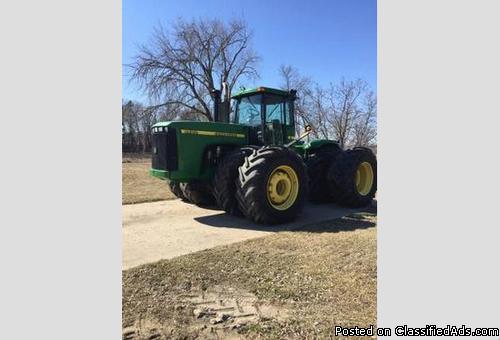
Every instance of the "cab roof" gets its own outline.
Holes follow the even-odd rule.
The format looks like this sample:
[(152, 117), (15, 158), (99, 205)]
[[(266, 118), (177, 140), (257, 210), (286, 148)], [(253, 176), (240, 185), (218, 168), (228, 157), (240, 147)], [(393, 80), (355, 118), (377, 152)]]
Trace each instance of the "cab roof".
[(233, 99), (235, 99), (249, 95), (261, 93), (269, 93), (282, 96), (289, 96), (290, 92), (285, 90), (277, 89), (266, 87), (260, 86), (260, 87), (249, 89), (244, 89), (232, 96)]

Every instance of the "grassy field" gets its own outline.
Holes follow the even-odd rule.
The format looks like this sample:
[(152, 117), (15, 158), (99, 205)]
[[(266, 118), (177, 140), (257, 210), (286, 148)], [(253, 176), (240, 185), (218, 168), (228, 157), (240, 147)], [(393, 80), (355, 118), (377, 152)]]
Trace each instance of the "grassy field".
[(284, 232), (227, 246), (223, 246), (175, 258), (137, 267), (123, 272), (123, 339), (192, 339), (197, 338), (220, 339), (256, 338), (271, 339), (334, 338), (335, 325), (351, 325), (367, 326), (376, 323), (376, 207), (368, 211), (290, 232)]
[(149, 154), (123, 154), (122, 159), (122, 204), (128, 204), (154, 201), (171, 199), (176, 198), (170, 191), (166, 182), (152, 177), (147, 173), (151, 166), (151, 159)]

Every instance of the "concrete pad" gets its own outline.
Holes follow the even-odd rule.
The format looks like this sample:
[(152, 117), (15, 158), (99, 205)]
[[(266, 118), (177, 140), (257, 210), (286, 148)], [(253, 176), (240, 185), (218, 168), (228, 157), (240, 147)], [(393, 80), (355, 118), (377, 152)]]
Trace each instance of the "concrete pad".
[(242, 218), (231, 216), (218, 210), (197, 207), (177, 199), (165, 201), (127, 205), (123, 205), (123, 244), (122, 248), (123, 254), (122, 268), (125, 270), (139, 265), (154, 262), (163, 259), (167, 259), (201, 250), (263, 236), (282, 231), (292, 230), (308, 224), (325, 221), (344, 216), (358, 210), (343, 208), (330, 204), (316, 205), (308, 204), (298, 219), (290, 223), (274, 226), (262, 226)]

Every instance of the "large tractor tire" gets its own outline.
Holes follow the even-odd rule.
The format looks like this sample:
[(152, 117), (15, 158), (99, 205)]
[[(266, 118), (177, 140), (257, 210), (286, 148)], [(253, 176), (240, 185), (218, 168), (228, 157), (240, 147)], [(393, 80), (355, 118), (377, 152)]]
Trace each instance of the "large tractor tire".
[[(321, 203), (334, 202), (335, 194), (339, 190), (328, 184), (327, 177), (327, 172), (330, 165), (334, 162), (340, 151), (332, 150), (334, 151), (318, 152), (312, 155), (307, 159), (306, 163), (309, 181), (309, 199), (315, 203)], [(331, 189), (335, 189), (333, 193)]]
[(181, 183), (180, 187), (184, 196), (188, 202), (192, 203), (198, 206), (212, 206), (215, 202), (210, 186), (208, 184), (201, 182), (194, 181), (187, 183)]
[(186, 200), (186, 198), (183, 193), (181, 189), (180, 184), (179, 182), (171, 181), (169, 181), (168, 186), (169, 184), (170, 191), (178, 198), (182, 200)]
[(356, 148), (343, 152), (330, 166), (328, 170), (328, 182), (332, 190), (336, 190), (336, 202), (341, 205), (349, 207), (361, 207), (369, 205), (372, 201), (375, 195), (377, 188), (377, 161), (375, 156), (371, 150), (366, 148)]
[(219, 207), (228, 213), (235, 216), (243, 216), (238, 206), (238, 203), (236, 199), (236, 190), (237, 192), (236, 182), (238, 178), (238, 168), (243, 164), (245, 157), (251, 154), (257, 147), (248, 146), (239, 148), (230, 152), (222, 158), (221, 162), (219, 163), (215, 172), (213, 183), (213, 188), (214, 196), (218, 206)]
[(272, 146), (265, 146), (251, 152), (252, 154), (246, 157), (244, 162), (239, 168), (239, 176), (237, 182), (237, 198), (240, 211), (248, 218), (255, 222), (263, 224), (275, 224), (288, 222), (294, 219), (301, 211), (308, 194), (308, 181), (306, 167), (299, 155), (295, 152), (284, 147)]

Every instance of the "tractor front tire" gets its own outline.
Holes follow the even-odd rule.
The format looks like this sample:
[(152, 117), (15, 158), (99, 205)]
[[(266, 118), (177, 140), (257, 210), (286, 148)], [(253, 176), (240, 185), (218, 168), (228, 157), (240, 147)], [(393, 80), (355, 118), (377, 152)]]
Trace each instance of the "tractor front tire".
[(186, 200), (186, 198), (183, 193), (179, 182), (173, 181), (169, 181), (168, 186), (169, 184), (170, 191), (178, 198), (182, 200)]
[(371, 150), (367, 148), (356, 148), (343, 152), (330, 166), (328, 170), (328, 180), (331, 190), (336, 190), (335, 194), (336, 196), (335, 201), (340, 205), (351, 207), (361, 207), (369, 205), (372, 201), (375, 195), (377, 188), (377, 161), (375, 156)]
[(239, 168), (239, 176), (237, 182), (237, 198), (240, 211), (248, 218), (257, 223), (264, 224), (275, 224), (288, 222), (294, 219), (301, 211), (308, 194), (308, 178), (305, 164), (297, 153), (287, 148), (275, 146), (264, 146), (252, 152)]
[(243, 164), (245, 157), (251, 154), (256, 148), (254, 147), (248, 146), (239, 148), (230, 152), (222, 158), (221, 162), (219, 163), (215, 172), (213, 183), (213, 188), (214, 196), (218, 206), (219, 207), (228, 213), (235, 216), (243, 216), (238, 206), (238, 203), (236, 199), (236, 190), (237, 192), (236, 182), (238, 178), (238, 168)]
[(211, 188), (208, 184), (202, 182), (192, 181), (194, 182), (182, 183), (181, 182), (180, 187), (184, 196), (188, 202), (192, 203), (198, 206), (209, 206), (214, 204), (214, 199)]

